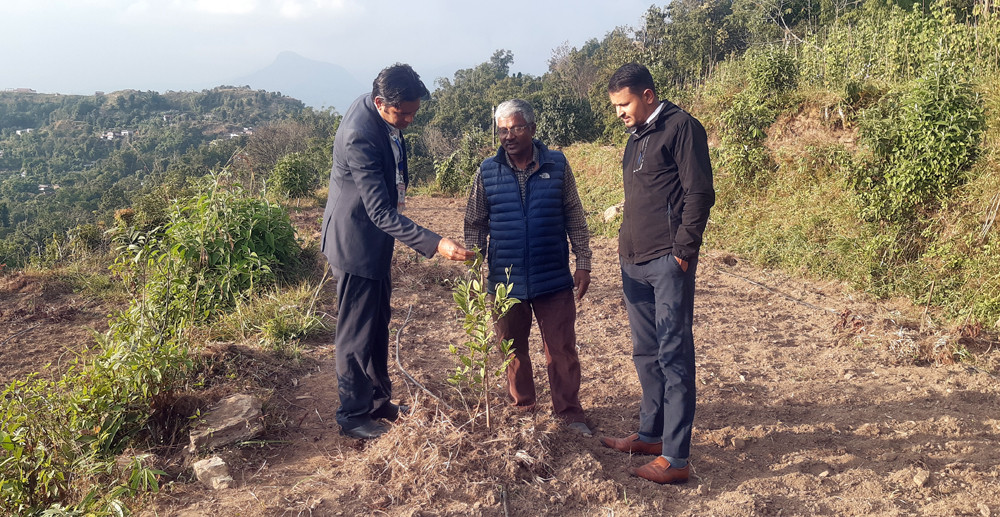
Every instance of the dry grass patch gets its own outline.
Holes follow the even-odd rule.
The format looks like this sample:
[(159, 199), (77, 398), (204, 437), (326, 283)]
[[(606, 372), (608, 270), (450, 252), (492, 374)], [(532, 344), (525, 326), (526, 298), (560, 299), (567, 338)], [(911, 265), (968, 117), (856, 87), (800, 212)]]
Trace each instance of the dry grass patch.
[(542, 413), (526, 413), (503, 407), (493, 409), (494, 429), (486, 429), (482, 415), (471, 421), (466, 414), (418, 401), (414, 406), (412, 415), (393, 426), (390, 432), (362, 451), (357, 461), (345, 464), (343, 475), (355, 480), (354, 492), (374, 508), (399, 515), (430, 506), (448, 514), (472, 514), (485, 507), (499, 507), (505, 505), (515, 492), (544, 482), (553, 476), (551, 441), (559, 423), (552, 417)]

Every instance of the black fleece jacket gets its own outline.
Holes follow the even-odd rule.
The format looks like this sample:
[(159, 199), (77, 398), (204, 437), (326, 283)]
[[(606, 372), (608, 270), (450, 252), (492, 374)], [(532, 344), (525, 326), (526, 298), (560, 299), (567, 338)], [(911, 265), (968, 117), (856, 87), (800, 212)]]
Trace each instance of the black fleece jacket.
[(672, 103), (664, 101), (662, 110), (655, 120), (635, 130), (629, 137), (623, 157), (623, 178), (625, 197), (623, 220), (619, 233), (619, 252), (624, 262), (635, 264), (645, 262), (672, 253), (675, 257), (688, 261), (698, 256), (710, 209), (714, 205), (715, 197), (706, 131), (698, 120)]

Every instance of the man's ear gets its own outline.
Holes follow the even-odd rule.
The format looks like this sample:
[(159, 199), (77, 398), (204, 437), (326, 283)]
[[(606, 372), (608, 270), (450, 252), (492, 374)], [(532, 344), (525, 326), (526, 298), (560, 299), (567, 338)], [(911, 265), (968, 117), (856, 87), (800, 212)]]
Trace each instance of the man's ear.
[(656, 99), (655, 92), (651, 89), (645, 89), (642, 93), (642, 97), (643, 101), (650, 105), (655, 103)]
[(383, 111), (385, 106), (385, 103), (383, 98), (377, 95), (374, 99), (374, 103), (376, 107), (379, 111)]

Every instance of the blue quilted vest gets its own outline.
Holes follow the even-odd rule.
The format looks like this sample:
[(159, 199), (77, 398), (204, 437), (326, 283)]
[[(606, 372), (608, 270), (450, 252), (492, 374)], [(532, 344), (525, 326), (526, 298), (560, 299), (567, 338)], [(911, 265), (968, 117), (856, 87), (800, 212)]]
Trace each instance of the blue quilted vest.
[(506, 269), (510, 268), (511, 297), (523, 300), (573, 287), (573, 278), (569, 268), (569, 252), (564, 221), (563, 194), (566, 160), (561, 152), (548, 150), (545, 146), (535, 141), (539, 148), (540, 167), (528, 177), (523, 203), (515, 173), (507, 164), (502, 150), (482, 163), (481, 169), (489, 210), (489, 241), (487, 254), (489, 291), (494, 293), (497, 282), (508, 282)]

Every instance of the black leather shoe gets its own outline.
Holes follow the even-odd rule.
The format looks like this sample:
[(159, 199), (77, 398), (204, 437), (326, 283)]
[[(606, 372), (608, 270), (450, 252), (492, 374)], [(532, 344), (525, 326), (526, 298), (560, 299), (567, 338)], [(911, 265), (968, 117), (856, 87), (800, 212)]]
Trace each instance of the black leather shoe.
[(372, 412), (370, 415), (373, 420), (376, 419), (383, 418), (391, 422), (395, 422), (400, 415), (410, 415), (410, 407), (406, 405), (399, 405), (388, 402), (377, 410)]
[(364, 440), (377, 438), (389, 430), (387, 427), (375, 422), (368, 422), (359, 426), (348, 429), (342, 428), (341, 430), (341, 434), (354, 438)]

